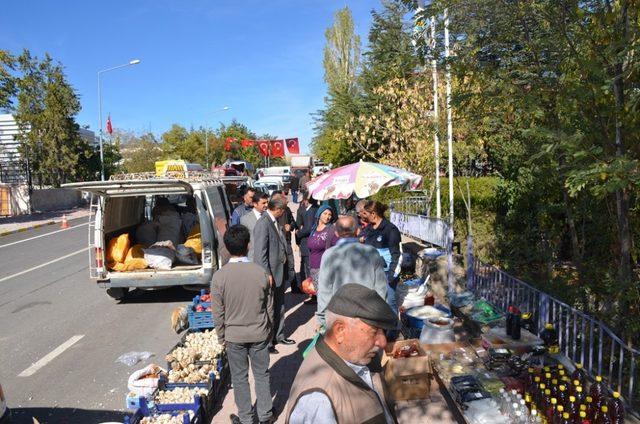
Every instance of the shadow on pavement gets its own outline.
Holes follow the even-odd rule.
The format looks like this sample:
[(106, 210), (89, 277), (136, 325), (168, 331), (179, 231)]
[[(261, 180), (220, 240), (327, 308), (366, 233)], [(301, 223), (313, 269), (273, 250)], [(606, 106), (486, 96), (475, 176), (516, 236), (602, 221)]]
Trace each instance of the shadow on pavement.
[(271, 384), (271, 389), (273, 400), (274, 417), (277, 417), (284, 412), (294, 378), (303, 360), (302, 354), (309, 345), (312, 339), (307, 339), (297, 343), (297, 351), (289, 355), (280, 357), (275, 363), (270, 366)]
[(11, 408), (12, 415), (11, 424), (34, 424), (34, 418), (41, 424), (58, 424), (62, 423), (69, 424), (93, 424), (113, 422), (123, 422), (124, 417), (132, 414), (115, 411), (91, 410), (76, 408), (57, 408), (36, 407), (32, 408)]
[(192, 290), (188, 290), (182, 287), (172, 287), (166, 288), (149, 290), (135, 289), (129, 292), (123, 300), (119, 301), (119, 304), (155, 303), (180, 302), (189, 302), (199, 293)]

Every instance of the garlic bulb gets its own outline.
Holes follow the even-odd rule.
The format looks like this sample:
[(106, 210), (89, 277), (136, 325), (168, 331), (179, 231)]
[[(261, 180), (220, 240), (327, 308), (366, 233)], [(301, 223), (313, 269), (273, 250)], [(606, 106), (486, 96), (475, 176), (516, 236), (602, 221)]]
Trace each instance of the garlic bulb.
[(163, 414), (152, 417), (144, 417), (140, 422), (140, 424), (183, 424), (184, 420), (183, 416), (188, 413), (191, 421), (194, 415), (193, 411), (187, 411), (189, 412), (184, 412), (174, 416), (170, 414)]
[(155, 403), (158, 404), (194, 403), (194, 396), (199, 395), (207, 395), (208, 392), (207, 389), (201, 388), (176, 388), (172, 390), (162, 390), (158, 392), (155, 398)]

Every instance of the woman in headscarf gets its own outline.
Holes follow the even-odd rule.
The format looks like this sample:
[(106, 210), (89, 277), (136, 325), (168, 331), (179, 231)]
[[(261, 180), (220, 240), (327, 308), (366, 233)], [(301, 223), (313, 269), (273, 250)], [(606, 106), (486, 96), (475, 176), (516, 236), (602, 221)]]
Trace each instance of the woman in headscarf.
[[(322, 256), (326, 250), (334, 245), (337, 240), (334, 229), (332, 224), (337, 217), (330, 206), (324, 205), (317, 210), (315, 217), (315, 223), (307, 242), (310, 254), (309, 258), (310, 272), (314, 287), (317, 290), (318, 275), (321, 263)], [(315, 294), (305, 301), (305, 303), (312, 304), (317, 303)]]

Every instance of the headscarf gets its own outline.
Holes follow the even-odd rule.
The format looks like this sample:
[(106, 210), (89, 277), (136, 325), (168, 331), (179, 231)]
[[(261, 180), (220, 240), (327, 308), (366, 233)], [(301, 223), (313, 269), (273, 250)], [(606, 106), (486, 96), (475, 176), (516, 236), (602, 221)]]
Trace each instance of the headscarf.
[(336, 217), (335, 215), (335, 211), (330, 206), (325, 204), (325, 205), (320, 206), (316, 212), (314, 219), (314, 223), (312, 228), (311, 233), (315, 233), (317, 226), (318, 226), (320, 217), (324, 211), (329, 210), (331, 210), (332, 214), (332, 219), (330, 223), (334, 221)]

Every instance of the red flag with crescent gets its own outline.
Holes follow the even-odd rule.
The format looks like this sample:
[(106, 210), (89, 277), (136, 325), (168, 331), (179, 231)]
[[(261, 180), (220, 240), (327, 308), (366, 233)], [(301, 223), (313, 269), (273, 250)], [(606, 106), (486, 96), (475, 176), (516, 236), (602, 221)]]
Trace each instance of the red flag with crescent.
[(106, 129), (107, 133), (111, 135), (113, 132), (112, 122), (111, 121), (110, 116), (109, 114), (106, 124)]
[(300, 152), (299, 146), (299, 142), (298, 138), (289, 138), (285, 140), (285, 141), (288, 153), (291, 154), (299, 154)]
[(284, 141), (285, 140), (271, 140), (271, 156), (274, 157), (285, 157)]
[(258, 148), (263, 157), (268, 157), (269, 155), (269, 141), (265, 140), (258, 140), (257, 145), (258, 143)]

